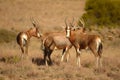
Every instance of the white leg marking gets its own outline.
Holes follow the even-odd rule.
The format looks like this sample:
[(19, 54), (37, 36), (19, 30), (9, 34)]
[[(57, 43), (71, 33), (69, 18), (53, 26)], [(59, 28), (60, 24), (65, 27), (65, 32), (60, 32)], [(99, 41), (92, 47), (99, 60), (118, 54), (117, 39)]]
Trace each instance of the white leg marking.
[(78, 47), (77, 52), (77, 64), (80, 68), (81, 67), (80, 56), (81, 54), (81, 52)]
[(48, 63), (46, 59), (45, 63), (47, 67), (48, 65)]
[(78, 67), (81, 67), (80, 55), (79, 57), (78, 55), (77, 62)]
[(64, 53), (62, 53), (61, 63), (62, 62), (64, 61), (64, 57), (66, 54), (66, 49)]
[(68, 48), (66, 48), (66, 49), (62, 56), (61, 61), (62, 63), (64, 60), (64, 56), (65, 58), (68, 52)]
[(67, 62), (68, 62), (70, 55), (68, 51), (67, 56)]

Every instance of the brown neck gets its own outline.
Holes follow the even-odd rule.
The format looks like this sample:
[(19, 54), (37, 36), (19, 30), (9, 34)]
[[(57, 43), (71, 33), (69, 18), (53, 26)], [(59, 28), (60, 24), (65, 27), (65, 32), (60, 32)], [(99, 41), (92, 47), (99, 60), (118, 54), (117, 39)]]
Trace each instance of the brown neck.
[(26, 33), (29, 39), (32, 37), (31, 33), (32, 32), (28, 31)]

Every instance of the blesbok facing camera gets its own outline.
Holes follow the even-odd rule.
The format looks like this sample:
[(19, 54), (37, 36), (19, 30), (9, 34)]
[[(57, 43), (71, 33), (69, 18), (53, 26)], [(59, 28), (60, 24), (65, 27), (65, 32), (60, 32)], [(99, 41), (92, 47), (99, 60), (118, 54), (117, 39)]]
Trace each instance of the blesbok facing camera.
[(102, 55), (102, 51), (103, 47), (101, 39), (98, 35), (92, 35), (85, 33), (84, 33), (79, 30), (72, 31), (72, 29), (71, 31), (72, 27), (68, 25), (67, 24), (66, 22), (66, 29), (65, 27), (66, 32), (66, 36), (70, 41), (75, 48), (76, 49), (77, 63), (77, 64), (80, 68), (81, 64), (80, 61), (81, 49), (85, 49), (89, 48), (95, 56), (97, 61), (97, 65), (96, 63), (97, 69), (99, 65), (102, 66), (101, 59)]
[(32, 22), (32, 23), (34, 27), (30, 28), (29, 30), (18, 33), (17, 38), (16, 37), (17, 42), (21, 49), (23, 55), (24, 53), (27, 54), (28, 54), (28, 45), (31, 37), (35, 37), (40, 38), (39, 30), (35, 23), (36, 22)]

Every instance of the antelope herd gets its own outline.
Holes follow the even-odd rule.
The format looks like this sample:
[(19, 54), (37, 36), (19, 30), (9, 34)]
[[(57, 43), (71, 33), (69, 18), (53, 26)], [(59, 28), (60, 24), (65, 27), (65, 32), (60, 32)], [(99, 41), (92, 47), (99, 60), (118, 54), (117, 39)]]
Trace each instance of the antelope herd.
[(49, 32), (42, 34), (39, 33), (39, 31), (38, 27), (35, 23), (35, 21), (32, 22), (32, 23), (34, 27), (29, 29), (29, 30), (24, 32), (20, 32), (17, 36), (17, 42), (21, 49), (22, 53), (23, 56), (24, 52), (26, 54), (28, 54), (28, 47), (30, 39), (32, 36), (36, 37), (41, 40), (42, 45), (41, 46), (44, 53), (44, 61), (47, 66), (49, 61), (50, 64), (52, 64), (51, 55), (53, 51), (57, 48), (57, 49), (61, 49), (63, 50), (62, 53), (61, 62), (65, 60), (64, 59), (66, 56), (67, 58), (66, 60), (68, 61), (70, 53), (69, 54), (69, 50), (73, 45), (76, 51), (77, 63), (78, 67), (81, 67), (80, 58), (81, 54), (81, 50), (83, 49), (87, 49), (89, 48), (92, 52), (96, 58), (96, 66), (97, 68), (102, 66), (102, 60), (101, 62), (102, 54), (103, 46), (102, 41), (99, 35), (91, 35), (86, 33), (85, 30), (85, 24), (83, 20), (84, 19), (80, 19), (81, 24), (82, 22), (82, 27), (79, 28), (73, 25), (74, 19), (73, 20), (73, 21), (68, 24), (65, 18), (65, 26), (66, 24), (64, 31), (58, 32)]

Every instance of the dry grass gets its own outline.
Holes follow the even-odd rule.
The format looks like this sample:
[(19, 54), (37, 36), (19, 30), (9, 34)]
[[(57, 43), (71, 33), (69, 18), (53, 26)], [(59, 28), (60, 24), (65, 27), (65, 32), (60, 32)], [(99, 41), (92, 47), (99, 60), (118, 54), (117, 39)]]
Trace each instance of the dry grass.
[(51, 0), (53, 1), (47, 0), (38, 0), (40, 1), (36, 0), (15, 0), (11, 1), (7, 0), (1, 0), (0, 5), (1, 3), (0, 8), (1, 21), (0, 24), (1, 24), (0, 27), (2, 28), (13, 29), (17, 31), (22, 31), (20, 30), (28, 29), (31, 24), (30, 17), (32, 17), (36, 19), (40, 25), (41, 29), (45, 30), (49, 27), (50, 30), (53, 30), (53, 28), (63, 26), (64, 24), (64, 20), (66, 16), (71, 17), (75, 17), (77, 20), (80, 16), (85, 11), (83, 11), (85, 0), (75, 0), (77, 1), (71, 0), (65, 0), (67, 1), (62, 0), (58, 1), (60, 0)]
[[(27, 59), (21, 60), (20, 57), (21, 52), (19, 47), (15, 41), (14, 39), (12, 42), (4, 43), (0, 45), (0, 80), (119, 80), (120, 78), (119, 73), (120, 75), (120, 60), (119, 62), (120, 53), (119, 55), (120, 49), (120, 39), (115, 37), (112, 41), (108, 41), (106, 38), (104, 42), (103, 63), (103, 68), (100, 70), (96, 70), (95, 67), (95, 59), (92, 53), (88, 51), (82, 51), (81, 59), (82, 67), (83, 68), (78, 68), (76, 65), (76, 59), (75, 50), (73, 47), (70, 51), (70, 58), (69, 62), (60, 62), (61, 54), (62, 50), (58, 50), (54, 51), (52, 55), (53, 65), (46, 67), (43, 62), (43, 53), (41, 49), (40, 51), (40, 42), (37, 38), (32, 38), (31, 41), (29, 49), (29, 58)], [(51, 0), (53, 1), (47, 0), (11, 0), (0, 0), (0, 17), (1, 15), (0, 22), (0, 29), (3, 28), (9, 30), (11, 30), (16, 33), (20, 31), (25, 30), (29, 28), (30, 27), (27, 27), (32, 25), (29, 18), (32, 16), (39, 22), (41, 31), (45, 32), (52, 31), (59, 31), (63, 29), (60, 26), (64, 25), (64, 20), (66, 16), (70, 17), (74, 16), (76, 19), (85, 11), (83, 11), (85, 0)], [(101, 29), (101, 34), (103, 35), (107, 34), (104, 32), (109, 32), (106, 30), (102, 31)], [(108, 34), (109, 35), (115, 36), (109, 33)]]
[[(38, 40), (34, 38), (31, 42), (30, 44), (29, 51), (29, 58), (24, 60), (19, 60), (20, 56), (20, 50), (17, 44), (15, 45), (16, 47), (11, 46), (11, 49), (10, 47), (5, 45), (6, 44), (1, 45), (1, 51), (2, 51), (0, 55), (0, 78), (3, 80), (29, 80), (50, 80), (48, 79), (55, 80), (74, 80), (72, 79), (81, 80), (119, 80), (120, 78), (119, 76), (120, 72), (120, 65), (119, 56), (120, 58), (119, 51), (120, 51), (119, 48), (114, 48), (115, 45), (111, 45), (115, 42), (105, 44), (104, 46), (103, 61), (103, 68), (100, 70), (96, 70), (95, 67), (95, 59), (92, 53), (88, 51), (87, 50), (87, 54), (86, 51), (82, 51), (83, 55), (82, 53), (81, 58), (82, 68), (78, 68), (76, 65), (76, 60), (75, 51), (73, 47), (70, 51), (70, 58), (69, 62), (60, 62), (61, 54), (61, 52), (63, 51), (59, 50), (54, 51), (52, 55), (53, 65), (46, 67), (43, 63), (43, 54), (41, 50), (40, 49), (39, 41)], [(116, 47), (120, 47), (120, 46), (117, 45)], [(109, 47), (106, 45), (110, 45)], [(8, 46), (10, 44), (9, 42)]]

